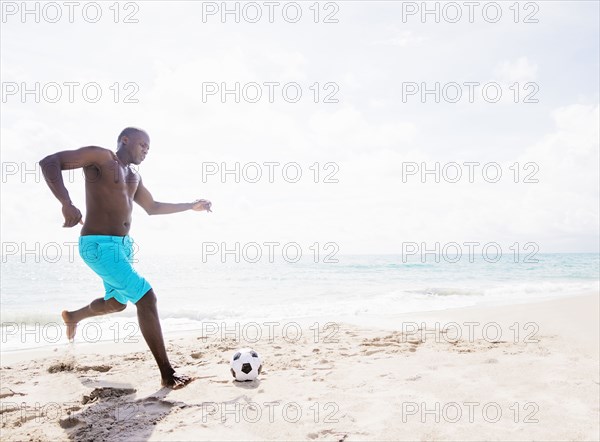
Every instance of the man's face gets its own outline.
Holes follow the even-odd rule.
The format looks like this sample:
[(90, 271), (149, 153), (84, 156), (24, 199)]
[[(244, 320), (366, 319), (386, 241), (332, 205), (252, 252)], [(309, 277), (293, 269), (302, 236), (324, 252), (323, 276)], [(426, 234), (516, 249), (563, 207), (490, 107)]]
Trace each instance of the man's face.
[(136, 133), (129, 138), (127, 144), (133, 159), (133, 164), (139, 165), (145, 158), (148, 153), (150, 146), (150, 142), (149, 137), (146, 133), (140, 132), (141, 133)]

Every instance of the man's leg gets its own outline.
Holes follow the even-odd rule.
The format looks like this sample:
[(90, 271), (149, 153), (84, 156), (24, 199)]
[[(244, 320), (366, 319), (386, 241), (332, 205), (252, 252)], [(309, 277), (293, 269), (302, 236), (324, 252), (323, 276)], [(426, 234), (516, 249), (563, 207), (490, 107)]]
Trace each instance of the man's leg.
[(62, 317), (67, 327), (67, 337), (69, 340), (73, 340), (77, 325), (80, 321), (87, 318), (121, 311), (126, 308), (126, 304), (122, 304), (113, 298), (106, 300), (102, 298), (98, 298), (88, 305), (78, 310), (69, 312), (65, 310), (62, 313)]
[(168, 359), (165, 347), (157, 309), (157, 299), (155, 294), (151, 288), (140, 300), (136, 302), (137, 312), (140, 329), (159, 367), (161, 374), (163, 386), (175, 389), (180, 388), (184, 386), (191, 381), (191, 377), (175, 375), (175, 371), (172, 367)]

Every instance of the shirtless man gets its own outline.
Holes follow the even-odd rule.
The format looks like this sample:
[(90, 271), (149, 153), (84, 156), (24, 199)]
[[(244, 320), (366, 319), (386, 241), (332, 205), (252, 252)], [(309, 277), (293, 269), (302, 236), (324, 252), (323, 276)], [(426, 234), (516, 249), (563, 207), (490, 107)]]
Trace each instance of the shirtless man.
[[(141, 332), (159, 367), (163, 386), (175, 389), (185, 386), (191, 379), (187, 376), (175, 374), (167, 356), (157, 309), (157, 298), (149, 283), (132, 268), (133, 240), (128, 236), (132, 217), (133, 201), (140, 205), (149, 215), (168, 214), (190, 210), (210, 212), (211, 203), (206, 200), (175, 204), (155, 201), (143, 184), (140, 175), (130, 168), (131, 164), (139, 165), (146, 157), (150, 148), (150, 141), (147, 133), (140, 129), (130, 127), (123, 130), (118, 138), (118, 147), (116, 153), (104, 148), (92, 146), (70, 151), (63, 151), (45, 157), (40, 163), (45, 180), (55, 196), (61, 203), (65, 221), (62, 227), (72, 227), (82, 223), (81, 235), (79, 239), (79, 252), (82, 259), (104, 280), (105, 296), (78, 310), (62, 312), (62, 317), (67, 327), (67, 338), (74, 339), (77, 325), (82, 319), (124, 310), (128, 301), (135, 304)], [(86, 182), (86, 217), (83, 223), (81, 211), (73, 205), (63, 181), (61, 170), (83, 168)]]

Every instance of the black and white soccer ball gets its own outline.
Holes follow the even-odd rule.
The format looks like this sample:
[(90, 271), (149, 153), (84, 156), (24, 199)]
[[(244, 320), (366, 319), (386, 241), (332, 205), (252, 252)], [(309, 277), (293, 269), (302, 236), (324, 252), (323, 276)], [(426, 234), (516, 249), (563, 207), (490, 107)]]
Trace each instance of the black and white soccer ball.
[(261, 373), (262, 367), (262, 362), (258, 353), (252, 349), (248, 348), (243, 348), (235, 351), (231, 359), (230, 366), (230, 370), (236, 381), (251, 381), (257, 378), (257, 376)]

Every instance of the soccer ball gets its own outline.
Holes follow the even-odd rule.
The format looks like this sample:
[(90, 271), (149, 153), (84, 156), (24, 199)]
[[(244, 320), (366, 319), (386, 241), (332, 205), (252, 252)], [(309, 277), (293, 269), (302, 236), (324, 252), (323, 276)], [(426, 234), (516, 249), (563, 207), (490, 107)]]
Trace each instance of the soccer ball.
[(261, 359), (257, 352), (249, 348), (243, 348), (236, 351), (231, 358), (230, 366), (230, 370), (236, 381), (251, 381), (257, 378), (257, 376), (261, 373), (262, 367)]

